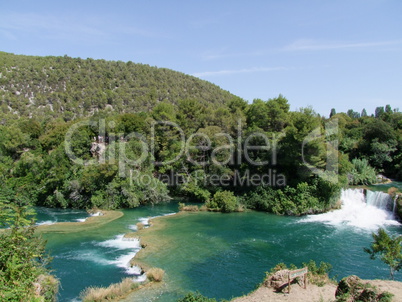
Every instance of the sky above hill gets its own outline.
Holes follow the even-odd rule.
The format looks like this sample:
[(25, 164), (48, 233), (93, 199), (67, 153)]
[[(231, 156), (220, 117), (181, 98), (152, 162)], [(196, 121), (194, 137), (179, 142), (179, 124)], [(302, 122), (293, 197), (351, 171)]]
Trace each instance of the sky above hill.
[(370, 115), (377, 106), (402, 107), (402, 0), (312, 0), (308, 1), (284, 0), (217, 1), (207, 0), (165, 1), (161, 0), (139, 1), (75, 1), (12, 0), (0, 2), (0, 51), (27, 55), (66, 55), (74, 57), (128, 61), (173, 69), (210, 81), (250, 102), (256, 98), (266, 100), (282, 94), (289, 100), (292, 110), (303, 107), (312, 106), (318, 113), (328, 116), (332, 107), (338, 112), (350, 109), (360, 112), (365, 107)]

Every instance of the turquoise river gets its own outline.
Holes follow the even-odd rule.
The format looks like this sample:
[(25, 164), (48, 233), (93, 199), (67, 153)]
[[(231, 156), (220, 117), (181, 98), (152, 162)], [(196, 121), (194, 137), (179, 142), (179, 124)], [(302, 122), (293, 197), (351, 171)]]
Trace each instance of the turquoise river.
[[(145, 260), (151, 266), (163, 268), (166, 272), (165, 285), (145, 293), (140, 291), (138, 298), (134, 295), (124, 301), (175, 301), (190, 291), (197, 291), (209, 297), (228, 299), (249, 293), (264, 279), (265, 272), (280, 262), (299, 265), (310, 260), (330, 262), (334, 267), (330, 275), (338, 279), (353, 273), (367, 279), (388, 277), (388, 268), (378, 260), (372, 261), (362, 248), (370, 246), (371, 233), (381, 225), (394, 234), (402, 234), (402, 227), (393, 217), (392, 204), (384, 205), (378, 203), (379, 196), (371, 196), (375, 203), (371, 205), (361, 190), (347, 190), (342, 193), (343, 209), (320, 215), (301, 217), (286, 217), (257, 212), (250, 212), (227, 214), (203, 212), (180, 215), (171, 215), (163, 219), (164, 227), (156, 231), (163, 243), (159, 249), (149, 254)], [(124, 216), (99, 228), (85, 232), (62, 234), (49, 233), (43, 235), (47, 242), (47, 250), (53, 258), (52, 269), (61, 282), (59, 301), (79, 301), (79, 293), (88, 286), (107, 286), (112, 283), (120, 282), (123, 277), (135, 277), (138, 271), (127, 267), (128, 262), (140, 248), (138, 241), (125, 241), (122, 237), (125, 233), (135, 231), (137, 222), (147, 223), (150, 217), (176, 213), (178, 208), (177, 202), (152, 207), (148, 206), (130, 210), (123, 210)], [(46, 223), (81, 220), (88, 216), (85, 211), (75, 210), (55, 210), (38, 208), (38, 223)], [(402, 281), (402, 273), (396, 273), (396, 279)]]

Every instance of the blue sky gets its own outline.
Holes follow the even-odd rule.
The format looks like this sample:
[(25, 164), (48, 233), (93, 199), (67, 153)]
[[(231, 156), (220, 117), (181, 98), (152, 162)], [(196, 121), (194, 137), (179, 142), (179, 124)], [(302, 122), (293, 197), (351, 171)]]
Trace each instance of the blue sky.
[(129, 61), (173, 69), (210, 81), (250, 102), (255, 98), (266, 100), (281, 94), (288, 98), (292, 109), (311, 106), (320, 114), (328, 116), (331, 108), (336, 108), (337, 112), (352, 109), (359, 112), (364, 108), (371, 114), (377, 106), (389, 105), (402, 109), (402, 1), (396, 0), (325, 0), (297, 1), (293, 0), (239, 1), (193, 1), (101, 1), (40, 1), (2, 0), (0, 4), (0, 50), (17, 54), (36, 55), (68, 55), (74, 57)]

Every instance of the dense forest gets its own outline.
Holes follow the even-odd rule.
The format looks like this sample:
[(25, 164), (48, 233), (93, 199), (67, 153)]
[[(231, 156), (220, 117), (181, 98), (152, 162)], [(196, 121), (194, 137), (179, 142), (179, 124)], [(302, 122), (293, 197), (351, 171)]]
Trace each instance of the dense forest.
[(182, 197), (205, 203), (209, 209), (227, 211), (249, 208), (281, 214), (296, 215), (326, 211), (335, 205), (341, 188), (347, 185), (369, 184), (377, 182), (377, 173), (396, 179), (402, 179), (402, 113), (388, 106), (380, 107), (370, 116), (364, 108), (361, 114), (350, 110), (346, 113), (337, 113), (333, 108), (329, 118), (322, 117), (310, 107), (291, 112), (288, 100), (282, 95), (266, 100), (257, 99), (249, 103), (205, 81), (173, 71), (139, 64), (67, 57), (32, 57), (0, 53), (0, 198), (14, 203), (40, 205), (51, 207), (103, 208), (135, 207), (142, 204), (166, 201), (171, 197)]

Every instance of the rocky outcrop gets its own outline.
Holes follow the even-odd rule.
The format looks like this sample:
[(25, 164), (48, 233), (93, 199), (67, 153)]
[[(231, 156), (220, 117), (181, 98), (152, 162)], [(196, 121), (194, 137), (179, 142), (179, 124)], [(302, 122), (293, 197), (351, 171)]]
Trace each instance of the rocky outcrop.
[(281, 290), (288, 285), (288, 282), (289, 270), (280, 270), (269, 276), (268, 277), (265, 281), (264, 284), (266, 287), (272, 288), (277, 291)]
[(90, 151), (93, 157), (100, 158), (105, 151), (106, 149), (105, 143), (103, 143), (93, 142), (91, 146), (91, 147)]

